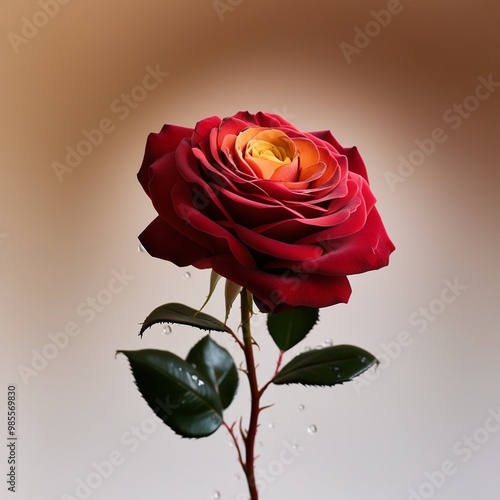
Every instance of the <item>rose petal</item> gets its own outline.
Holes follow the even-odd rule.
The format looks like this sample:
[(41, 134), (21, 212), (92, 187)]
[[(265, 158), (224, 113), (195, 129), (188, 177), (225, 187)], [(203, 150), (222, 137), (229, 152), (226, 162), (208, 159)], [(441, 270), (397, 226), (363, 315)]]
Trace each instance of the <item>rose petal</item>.
[(279, 203), (270, 204), (266, 198), (259, 199), (256, 197), (246, 197), (234, 192), (229, 189), (220, 189), (219, 194), (221, 201), (231, 215), (234, 220), (239, 222), (247, 227), (251, 228), (270, 221), (301, 217), (300, 213), (295, 211), (291, 208)]
[(348, 275), (361, 273), (372, 270), (378, 269), (387, 265), (389, 260), (389, 256), (396, 248), (388, 236), (377, 210), (372, 208), (363, 227), (351, 235), (344, 238), (329, 240), (319, 243), (326, 252), (315, 261), (315, 272), (326, 275), (334, 275), (343, 274)]
[(281, 259), (286, 258), (289, 262), (309, 260), (318, 258), (323, 252), (320, 246), (307, 244), (288, 243), (267, 237), (257, 232), (236, 224), (232, 226), (241, 241), (256, 251), (266, 255)]
[(255, 261), (247, 247), (223, 226), (216, 222), (199, 210), (193, 207), (192, 202), (192, 194), (188, 187), (184, 184), (179, 184), (173, 185), (172, 194), (172, 200), (175, 211), (181, 219), (185, 220), (193, 230), (209, 237), (211, 244), (211, 249), (213, 253), (231, 253), (240, 265), (247, 267), (255, 267)]
[(198, 122), (195, 127), (191, 142), (191, 144), (195, 145), (200, 143), (202, 141), (206, 141), (209, 137), (211, 129), (216, 129), (222, 121), (218, 116), (213, 116), (204, 119)]
[(368, 177), (366, 167), (358, 151), (357, 147), (346, 148), (342, 147), (329, 131), (310, 132), (310, 134), (333, 146), (334, 149), (342, 155), (346, 156), (350, 171), (362, 176), (368, 182)]
[(235, 283), (245, 287), (256, 297), (259, 308), (264, 312), (275, 312), (301, 306), (320, 308), (339, 303), (346, 303), (351, 293), (351, 288), (346, 276), (323, 276), (316, 274), (305, 274), (299, 275), (290, 271), (284, 271), (280, 273), (267, 272), (260, 269), (249, 269), (239, 266), (229, 254), (228, 256), (215, 256), (199, 262), (195, 267), (204, 268), (210, 268)]
[(140, 241), (149, 254), (157, 258), (163, 259), (172, 262), (176, 265), (181, 267), (190, 265), (209, 256), (213, 253), (208, 249), (195, 243), (192, 239), (184, 235), (176, 230), (162, 219), (157, 216), (138, 237)]
[(319, 152), (315, 144), (310, 140), (306, 138), (294, 138), (293, 141), (299, 151), (301, 168), (305, 168), (311, 165), (317, 164), (319, 162), (320, 158)]
[(146, 144), (145, 152), (142, 164), (137, 175), (139, 181), (145, 191), (149, 195), (148, 185), (150, 180), (151, 175), (149, 171), (150, 166), (158, 159), (162, 156), (171, 152), (175, 151), (182, 139), (190, 137), (193, 133), (193, 129), (189, 128), (171, 125), (164, 125), (159, 133), (153, 133), (149, 134)]

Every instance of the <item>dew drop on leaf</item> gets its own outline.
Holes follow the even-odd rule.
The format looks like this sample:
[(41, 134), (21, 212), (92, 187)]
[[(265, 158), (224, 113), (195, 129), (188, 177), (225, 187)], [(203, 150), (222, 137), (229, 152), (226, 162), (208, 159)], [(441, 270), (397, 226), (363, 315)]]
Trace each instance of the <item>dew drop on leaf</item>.
[(163, 327), (162, 332), (164, 335), (168, 335), (168, 334), (172, 333), (172, 329), (170, 325), (166, 324)]
[(317, 426), (313, 424), (307, 428), (307, 432), (312, 435), (316, 433), (317, 431)]
[(193, 374), (192, 373), (191, 378), (192, 380), (200, 387), (204, 385), (204, 383), (197, 375)]

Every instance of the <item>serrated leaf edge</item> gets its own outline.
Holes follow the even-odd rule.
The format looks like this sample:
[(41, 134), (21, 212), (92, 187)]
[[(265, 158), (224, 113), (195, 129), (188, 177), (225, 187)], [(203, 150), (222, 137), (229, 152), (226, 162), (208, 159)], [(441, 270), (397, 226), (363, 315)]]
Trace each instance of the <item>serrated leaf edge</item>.
[[(184, 363), (189, 366), (190, 370), (195, 371), (194, 375), (203, 381), (203, 383), (211, 387), (216, 395), (220, 403), (221, 410), (222, 411), (218, 412), (214, 410), (216, 414), (220, 415), (222, 421), (223, 414), (222, 409), (223, 411), (222, 405), (219, 394), (217, 390), (211, 381), (207, 381), (205, 377), (199, 372), (189, 363), (170, 351), (159, 351), (162, 352), (167, 352), (175, 356)], [(203, 400), (207, 407), (212, 408), (212, 405), (203, 397), (193, 391), (193, 388), (180, 380), (176, 378), (169, 373), (164, 373), (157, 369), (157, 367), (153, 367), (156, 372), (162, 375), (167, 375), (169, 379), (174, 381), (186, 389), (198, 395), (198, 399)], [(119, 350), (116, 354), (124, 354), (127, 358), (135, 383), (138, 388), (139, 392), (148, 405), (149, 407), (149, 404), (143, 395), (137, 384), (131, 363), (129, 358), (126, 353), (129, 352), (135, 352), (133, 351), (127, 351)]]
[[(352, 347), (362, 352), (353, 357), (363, 356), (373, 358), (370, 363), (362, 367), (353, 375), (348, 378), (344, 377), (342, 381), (336, 382), (330, 384), (301, 382), (297, 381), (284, 382), (280, 382), (280, 375), (284, 375), (286, 376), (289, 371), (294, 371), (299, 374), (301, 370), (306, 370), (312, 366), (310, 364), (303, 367), (300, 366), (302, 359), (306, 359), (309, 357), (314, 356), (314, 352), (309, 351), (304, 353), (301, 353), (288, 362), (275, 376), (272, 380), (272, 384), (281, 385), (297, 383), (306, 386), (317, 386), (321, 387), (339, 385), (352, 380), (374, 366), (378, 366), (379, 362), (373, 355), (364, 349), (346, 344), (341, 344), (343, 345), (334, 346), (324, 349), (338, 349), (342, 347)], [(347, 361), (354, 356), (349, 356), (335, 361), (323, 361), (313, 364), (314, 367), (322, 368), (343, 361)]]
[[(139, 336), (142, 337), (145, 331), (157, 324), (179, 324), (193, 327), (201, 330), (210, 332), (214, 331), (227, 332), (231, 332), (226, 325), (217, 319), (205, 313), (203, 313), (181, 303), (168, 303), (157, 307), (149, 314), (141, 325)], [(191, 310), (195, 313), (191, 316), (183, 316), (187, 318), (197, 318), (209, 322), (214, 322), (212, 329), (209, 325), (194, 325), (187, 321), (181, 321), (163, 320), (153, 321), (146, 326), (144, 326), (148, 321), (149, 318), (155, 314), (158, 310), (167, 306), (176, 306), (176, 304)]]

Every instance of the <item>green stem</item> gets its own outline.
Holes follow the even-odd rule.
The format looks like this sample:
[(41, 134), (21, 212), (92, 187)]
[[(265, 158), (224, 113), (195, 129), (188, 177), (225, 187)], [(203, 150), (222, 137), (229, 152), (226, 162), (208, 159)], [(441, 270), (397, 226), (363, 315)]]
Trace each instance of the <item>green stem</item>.
[(245, 437), (245, 458), (244, 471), (247, 479), (251, 500), (258, 500), (258, 492), (255, 479), (255, 444), (260, 408), (260, 398), (262, 394), (259, 390), (258, 385), (253, 350), (253, 342), (251, 334), (250, 319), (251, 315), (250, 304), (250, 295), (246, 290), (242, 290), (241, 295), (241, 322), (243, 337), (244, 351), (251, 396), (251, 410), (248, 431)]

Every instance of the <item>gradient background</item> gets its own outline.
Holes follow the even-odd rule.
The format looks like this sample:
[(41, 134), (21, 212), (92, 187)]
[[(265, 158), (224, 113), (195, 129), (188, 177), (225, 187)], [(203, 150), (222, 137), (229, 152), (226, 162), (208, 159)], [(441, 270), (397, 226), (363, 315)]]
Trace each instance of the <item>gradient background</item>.
[[(223, 0), (220, 16), (212, 1), (70, 1), (15, 52), (8, 33), (22, 34), (23, 17), (45, 22), (38, 1), (3, 2), (0, 27), (2, 37), (0, 231), (2, 358), (1, 362), (0, 435), (5, 436), (7, 384), (18, 385), (18, 500), (75, 499), (78, 481), (95, 476), (95, 464), (120, 455), (121, 461), (92, 493), (90, 499), (209, 499), (218, 490), (222, 499), (246, 499), (236, 459), (224, 429), (204, 440), (182, 440), (156, 420), (134, 387), (125, 357), (114, 357), (116, 349), (163, 348), (184, 355), (200, 336), (197, 331), (178, 327), (169, 336), (154, 328), (140, 341), (137, 326), (160, 303), (178, 300), (197, 308), (206, 297), (209, 272), (193, 270), (186, 280), (184, 270), (137, 252), (137, 236), (155, 215), (136, 178), (147, 134), (168, 123), (190, 126), (207, 115), (229, 116), (239, 110), (278, 112), (304, 130), (330, 129), (344, 146), (357, 145), (367, 164), (379, 209), (397, 249), (388, 268), (354, 278), (351, 303), (323, 310), (320, 325), (292, 353), (331, 340), (358, 345), (379, 355), (405, 331), (412, 341), (371, 380), (332, 389), (272, 387), (267, 398), (277, 404), (262, 415), (258, 465), (270, 475), (262, 499), (406, 500), (420, 488), (421, 497), (451, 500), (498, 500), (500, 493), (500, 432), (492, 425), (491, 412), (500, 412), (498, 311), (499, 177), (500, 91), (498, 87), (454, 130), (442, 115), (474, 93), (480, 75), (500, 82), (500, 3), (493, 1), (400, 1), (399, 13), (348, 62), (339, 45), (353, 42), (355, 31), (373, 20), (371, 10), (387, 9), (388, 1), (307, 1)], [(58, 179), (51, 164), (64, 161), (67, 146), (73, 147), (105, 117), (116, 127), (73, 171)], [(447, 138), (413, 173), (391, 189), (386, 172), (397, 173), (400, 155), (407, 159), (416, 148), (415, 140), (429, 137), (435, 128), (443, 128)], [(141, 83), (148, 66), (158, 66), (170, 75), (122, 120), (111, 103)], [(24, 380), (19, 373), (70, 321), (82, 329), (42, 370)], [(80, 304), (106, 290), (114, 269), (135, 277), (94, 319), (83, 315)], [(267, 340), (262, 318), (255, 319), (253, 331), (261, 344), (261, 379), (269, 375), (277, 353)], [(439, 310), (446, 279), (466, 287), (454, 301)], [(229, 420), (247, 412), (247, 392), (244, 386), (229, 411)], [(300, 446), (292, 464), (276, 464), (284, 442)], [(454, 472), (432, 488), (428, 476), (450, 461)], [(431, 304), (441, 312), (431, 321), (409, 321)], [(220, 317), (223, 305), (220, 290), (205, 311)], [(7, 451), (3, 444), (0, 459), (2, 478), (7, 470)], [(306, 431), (312, 423), (319, 429), (313, 436)], [(142, 425), (141, 440), (130, 437)], [(216, 337), (224, 346), (233, 348), (225, 338)]]

